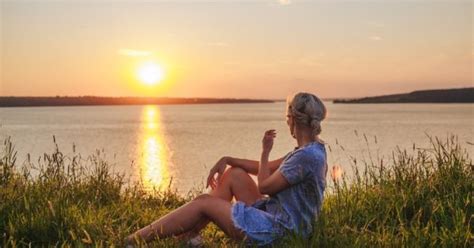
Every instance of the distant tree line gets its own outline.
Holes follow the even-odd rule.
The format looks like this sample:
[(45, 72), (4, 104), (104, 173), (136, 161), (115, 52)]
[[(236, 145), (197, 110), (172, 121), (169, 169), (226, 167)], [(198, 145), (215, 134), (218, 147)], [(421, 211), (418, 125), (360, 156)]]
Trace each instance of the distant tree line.
[(426, 90), (414, 91), (410, 93), (402, 94), (385, 95), (381, 96), (367, 97), (355, 99), (344, 99), (334, 100), (334, 103), (474, 103), (474, 88), (460, 88), (458, 89), (448, 89)]
[(157, 97), (108, 97), (86, 96), (71, 97), (67, 96), (45, 97), (19, 97), (7, 96), (5, 97), (0, 97), (0, 107), (51, 106), (73, 106), (96, 105), (133, 105), (162, 104), (200, 104), (223, 103), (267, 103), (274, 102), (273, 100), (253, 99), (222, 98), (179, 98)]

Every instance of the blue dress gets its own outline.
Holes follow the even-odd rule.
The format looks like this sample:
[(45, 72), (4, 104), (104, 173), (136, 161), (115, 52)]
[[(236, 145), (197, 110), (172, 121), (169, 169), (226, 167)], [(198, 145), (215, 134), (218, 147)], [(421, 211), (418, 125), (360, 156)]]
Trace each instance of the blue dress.
[(235, 226), (244, 232), (249, 239), (248, 241), (260, 245), (266, 245), (283, 236), (289, 232), (295, 232), (308, 238), (312, 231), (312, 224), (319, 214), (321, 209), (326, 182), (327, 165), (326, 164), (326, 151), (324, 145), (318, 142), (312, 142), (302, 147), (297, 148), (286, 156), (279, 168), (280, 172), (291, 186), (267, 198), (264, 198), (249, 206), (239, 201), (232, 206), (232, 219)]

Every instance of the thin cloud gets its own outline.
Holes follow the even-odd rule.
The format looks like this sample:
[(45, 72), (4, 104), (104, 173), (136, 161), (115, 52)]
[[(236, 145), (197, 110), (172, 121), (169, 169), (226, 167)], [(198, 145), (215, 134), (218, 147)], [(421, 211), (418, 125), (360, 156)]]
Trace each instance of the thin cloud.
[(378, 36), (370, 36), (369, 39), (374, 41), (378, 41), (382, 40), (382, 37)]
[(278, 3), (281, 5), (288, 5), (292, 3), (291, 0), (278, 0)]
[(121, 49), (117, 52), (121, 55), (133, 57), (144, 57), (149, 56), (153, 53), (150, 51), (141, 50), (129, 49)]

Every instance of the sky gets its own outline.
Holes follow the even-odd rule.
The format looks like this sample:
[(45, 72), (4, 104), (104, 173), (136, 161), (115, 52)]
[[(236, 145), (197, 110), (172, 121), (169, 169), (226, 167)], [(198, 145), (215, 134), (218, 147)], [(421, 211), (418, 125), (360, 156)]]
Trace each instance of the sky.
[[(299, 1), (295, 0), (229, 1), (116, 1), (106, 0), (32, 1), (0, 1), (0, 59), (0, 96), (79, 96), (84, 95), (119, 96), (196, 97), (281, 99), (294, 92), (307, 91), (324, 98), (347, 98), (407, 92), (422, 89), (473, 87), (473, 34), (472, 19), (473, 7), (471, 1), (408, 1), (383, 0), (361, 1), (339, 0)], [(138, 75), (144, 63), (154, 63), (163, 73), (162, 80), (154, 85), (146, 85)]]

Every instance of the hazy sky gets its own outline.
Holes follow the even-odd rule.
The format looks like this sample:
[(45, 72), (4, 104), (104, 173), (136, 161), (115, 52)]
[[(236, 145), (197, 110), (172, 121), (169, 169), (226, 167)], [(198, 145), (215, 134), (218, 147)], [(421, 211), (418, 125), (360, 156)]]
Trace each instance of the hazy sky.
[[(353, 97), (403, 92), (421, 89), (473, 86), (473, 36), (472, 19), (473, 7), (471, 1), (328, 1), (184, 1), (113, 1), (101, 0), (75, 1), (19, 1), (1, 1), (1, 70), (0, 95), (35, 96), (62, 95), (145, 96), (193, 97), (283, 98), (294, 91), (309, 91), (324, 97)], [(146, 86), (136, 78), (137, 68), (143, 61), (153, 61), (163, 67), (165, 78), (158, 86)]]

